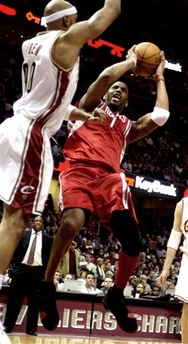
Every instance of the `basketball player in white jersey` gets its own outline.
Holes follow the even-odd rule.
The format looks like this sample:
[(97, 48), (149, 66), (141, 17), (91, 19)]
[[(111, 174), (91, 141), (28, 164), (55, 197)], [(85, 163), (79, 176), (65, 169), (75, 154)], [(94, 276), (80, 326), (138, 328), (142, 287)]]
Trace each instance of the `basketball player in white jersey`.
[[(188, 196), (185, 191), (184, 197), (176, 204), (174, 214), (173, 229), (172, 229), (167, 245), (167, 251), (162, 273), (160, 275), (157, 280), (160, 286), (164, 288), (167, 287), (167, 279), (178, 248), (183, 253), (182, 258), (181, 265), (175, 290), (175, 295), (179, 300), (183, 302), (183, 309), (181, 319), (181, 332), (182, 344), (188, 344), (188, 287), (187, 289), (188, 281), (188, 275), (187, 271), (188, 267)], [(181, 246), (182, 240), (183, 238), (183, 243)]]
[(4, 121), (0, 127), (0, 198), (4, 203), (4, 208), (0, 231), (0, 280), (2, 281), (3, 275), (8, 267), (13, 254), (27, 225), (28, 215), (32, 213), (38, 215), (42, 213), (49, 189), (53, 168), (53, 162), (50, 144), (50, 137), (60, 129), (63, 120), (78, 118), (91, 121), (100, 120), (100, 114), (98, 111), (96, 120), (95, 114), (88, 114), (70, 105), (77, 86), (79, 66), (79, 54), (82, 47), (87, 41), (95, 38), (104, 32), (109, 25), (117, 18), (121, 11), (121, 0), (105, 0), (103, 7), (87, 20), (76, 23), (77, 17), (77, 9), (68, 2), (63, 0), (52, 0), (46, 5), (41, 24), (47, 26), (47, 30), (38, 34), (33, 38), (24, 42), (22, 47), (23, 57), (22, 78), (23, 92), (21, 97), (13, 106), (15, 116)]
[(154, 109), (136, 121), (132, 121), (126, 117), (126, 108), (128, 104), (128, 87), (123, 81), (116, 81), (128, 71), (136, 66), (137, 60), (134, 52), (136, 45), (129, 50), (126, 60), (105, 69), (90, 87), (79, 103), (79, 108), (92, 112), (97, 105), (107, 113), (107, 119), (101, 124), (78, 121), (72, 124), (72, 129), (64, 147), (64, 156), (70, 163), (70, 167), (61, 173), (59, 180), (60, 184), (60, 194), (59, 203), (62, 214), (61, 225), (54, 241), (46, 272), (45, 280), (52, 283), (55, 270), (59, 260), (69, 247), (70, 243), (84, 225), (89, 216), (93, 216), (98, 222), (112, 231), (121, 244), (122, 250), (119, 255), (118, 271), (112, 288), (110, 288), (105, 296), (104, 306), (113, 313), (121, 329), (126, 332), (133, 332), (137, 330), (137, 322), (135, 318), (126, 307), (123, 291), (139, 259), (140, 247), (140, 239), (135, 212), (130, 191), (125, 178), (124, 171), (120, 166), (127, 145), (146, 136), (155, 129), (165, 124), (169, 116), (169, 105), (164, 76), (165, 56), (161, 51), (161, 61), (155, 75), (157, 95)]

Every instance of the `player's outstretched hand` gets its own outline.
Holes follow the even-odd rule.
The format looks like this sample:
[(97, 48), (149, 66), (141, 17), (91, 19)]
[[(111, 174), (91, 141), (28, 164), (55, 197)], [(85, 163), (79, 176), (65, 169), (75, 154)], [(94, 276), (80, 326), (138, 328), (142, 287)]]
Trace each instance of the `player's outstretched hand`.
[(166, 61), (164, 52), (162, 51), (160, 52), (161, 60), (161, 61), (157, 68), (155, 75), (156, 77), (163, 76), (164, 72), (165, 64)]
[(159, 277), (156, 278), (156, 282), (160, 287), (165, 288), (167, 287), (167, 278), (169, 275), (169, 273), (167, 271), (163, 270), (161, 274), (160, 273)]
[(94, 122), (98, 121), (102, 122), (107, 118), (107, 114), (100, 108), (95, 108), (95, 109), (91, 115), (90, 119), (88, 120), (91, 121), (96, 121)]
[(137, 61), (137, 56), (135, 52), (136, 46), (137, 45), (134, 45), (127, 51), (126, 60), (128, 59), (132, 59), (134, 62), (134, 67), (132, 69), (133, 73), (136, 69)]
[(74, 108), (70, 115), (69, 120), (79, 120), (86, 121), (97, 122), (97, 121), (101, 122), (105, 120), (107, 116), (105, 112), (101, 109), (100, 108), (96, 108), (92, 113), (85, 112), (85, 111), (80, 109)]

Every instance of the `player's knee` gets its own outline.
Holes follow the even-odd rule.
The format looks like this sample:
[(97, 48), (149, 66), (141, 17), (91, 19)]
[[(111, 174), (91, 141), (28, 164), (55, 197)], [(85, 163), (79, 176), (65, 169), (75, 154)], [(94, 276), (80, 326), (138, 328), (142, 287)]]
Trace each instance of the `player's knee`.
[(139, 255), (141, 251), (141, 247), (140, 242), (133, 242), (128, 244), (122, 243), (122, 251), (126, 254), (132, 257), (136, 257), (139, 256)]
[(27, 224), (28, 216), (24, 214), (22, 209), (15, 209), (10, 206), (6, 205), (5, 204), (4, 209), (2, 221), (2, 225), (3, 227), (8, 229), (8, 230), (13, 232), (13, 236), (18, 238), (19, 239), (22, 237), (23, 233), (27, 226)]
[(75, 216), (72, 214), (68, 214), (65, 212), (62, 217), (61, 223), (61, 227), (64, 231), (65, 229), (68, 236), (70, 234), (71, 237), (76, 236), (82, 227), (83, 227), (84, 223), (85, 220), (84, 215), (79, 217)]
[(114, 213), (112, 218), (111, 221), (111, 227), (116, 237), (119, 241), (122, 247), (123, 252), (128, 255), (132, 257), (136, 257), (140, 254), (141, 248), (141, 240), (139, 231), (138, 226), (134, 218), (131, 216), (130, 211), (125, 211), (123, 212), (118, 212)]
[(141, 250), (141, 241), (140, 234), (137, 228), (132, 227), (132, 229), (128, 231), (127, 235), (126, 236), (122, 236), (121, 244), (122, 246), (122, 250), (127, 254), (132, 257), (136, 257), (140, 254)]

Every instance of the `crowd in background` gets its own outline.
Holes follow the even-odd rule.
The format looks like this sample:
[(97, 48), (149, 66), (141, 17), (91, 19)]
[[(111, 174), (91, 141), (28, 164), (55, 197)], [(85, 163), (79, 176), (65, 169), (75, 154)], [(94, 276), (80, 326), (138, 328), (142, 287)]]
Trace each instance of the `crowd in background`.
[[(138, 174), (187, 186), (188, 166), (186, 135), (187, 121), (183, 118), (177, 118), (169, 121), (164, 127), (159, 129), (147, 137), (128, 147), (122, 165), (126, 173)], [(93, 223), (87, 228), (83, 228), (72, 244), (68, 253), (72, 258), (68, 257), (74, 264), (70, 265), (60, 263), (53, 282), (57, 284), (57, 291), (62, 291), (64, 281), (68, 277), (74, 279), (83, 279), (89, 282), (90, 287), (99, 290), (104, 293), (107, 288), (113, 284), (114, 279), (118, 266), (118, 258), (121, 247), (116, 238), (97, 223)], [(176, 256), (168, 278), (169, 285), (166, 293), (156, 285), (156, 280), (159, 275), (163, 265), (166, 253), (166, 246), (172, 224), (171, 218), (167, 224), (163, 218), (156, 218), (152, 217), (144, 218), (140, 225), (142, 241), (142, 250), (139, 263), (129, 281), (129, 286), (130, 295), (136, 297), (158, 296), (162, 297), (166, 294), (173, 295), (174, 287), (176, 283), (179, 271), (181, 256), (181, 252)], [(20, 47), (14, 46), (10, 46), (5, 42), (1, 42), (0, 92), (0, 123), (13, 114), (12, 104), (20, 97), (21, 91), (20, 68), (21, 64)], [(58, 230), (60, 218), (54, 209), (52, 197), (49, 195), (43, 216), (44, 220), (44, 231), (54, 238)], [(63, 125), (61, 130), (57, 133), (52, 141), (52, 148), (55, 164), (58, 165), (59, 161), (63, 161), (62, 148), (66, 138), (66, 125)], [(13, 263), (7, 272), (3, 285), (9, 285), (11, 278), (11, 271), (14, 267)], [(63, 270), (63, 266), (70, 266), (68, 271)], [(77, 255), (73, 258), (73, 254)], [(62, 286), (58, 285), (62, 282)]]
[[(67, 279), (80, 280), (85, 281), (86, 289), (82, 289), (82, 292), (89, 293), (98, 293), (103, 295), (108, 288), (112, 286), (118, 267), (118, 259), (121, 248), (120, 244), (110, 231), (100, 226), (97, 222), (91, 222), (87, 227), (83, 227), (79, 234), (75, 238), (65, 256), (60, 262), (54, 277), (57, 292), (64, 291), (64, 284)], [(125, 296), (134, 297), (158, 297), (163, 301), (168, 295), (169, 299), (173, 299), (174, 290), (177, 280), (180, 266), (181, 256), (181, 252), (178, 252), (173, 263), (168, 279), (168, 285), (167, 290), (162, 290), (157, 284), (157, 278), (161, 272), (166, 254), (166, 246), (170, 231), (170, 218), (167, 222), (165, 218), (154, 218), (148, 214), (140, 224), (142, 243), (142, 247), (140, 256), (140, 260), (133, 274), (130, 278), (129, 283), (125, 289)], [(44, 231), (53, 238), (56, 234), (59, 226), (60, 218), (59, 214), (55, 211), (52, 197), (50, 193), (49, 195), (43, 215), (44, 223)], [(4, 279), (4, 286), (9, 286), (11, 279), (11, 274), (14, 268), (14, 258)]]

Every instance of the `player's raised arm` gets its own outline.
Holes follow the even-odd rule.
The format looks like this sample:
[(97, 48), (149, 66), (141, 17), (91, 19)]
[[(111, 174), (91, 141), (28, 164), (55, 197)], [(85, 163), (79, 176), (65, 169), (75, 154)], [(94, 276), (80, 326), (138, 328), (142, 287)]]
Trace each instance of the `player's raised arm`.
[[(93, 14), (88, 20), (77, 22), (77, 12), (76, 8), (66, 1), (53, 0), (46, 6), (44, 20), (45, 22), (47, 19), (47, 29), (52, 30), (53, 26), (57, 31), (57, 29), (62, 30), (62, 32), (54, 43), (52, 50), (52, 58), (55, 63), (63, 69), (67, 70), (71, 69), (83, 45), (89, 40), (91, 40), (97, 37), (103, 33), (119, 15), (121, 11), (121, 0), (105, 0), (103, 7)], [(60, 11), (56, 12), (56, 17), (51, 17), (57, 8), (57, 5), (59, 10)], [(62, 12), (62, 16), (58, 17), (57, 13), (61, 14)]]
[(153, 111), (141, 117), (135, 122), (134, 122), (128, 139), (128, 143), (136, 141), (146, 136), (151, 132), (160, 126), (164, 125), (168, 119), (170, 114), (169, 109), (169, 100), (165, 82), (164, 74), (165, 60), (165, 56), (163, 51), (161, 51), (161, 61), (156, 71), (156, 73), (153, 77), (156, 82), (156, 89), (157, 93), (155, 105)]
[(100, 99), (104, 96), (110, 85), (111, 85), (116, 81), (122, 77), (127, 71), (135, 67), (136, 65), (137, 60), (136, 56), (134, 52), (136, 45), (134, 45), (134, 46), (130, 48), (126, 57), (126, 60), (121, 62), (116, 63), (106, 68), (101, 72), (96, 80), (91, 84), (86, 93), (82, 98), (80, 102), (79, 107), (85, 109), (85, 111), (92, 111), (99, 103)]

